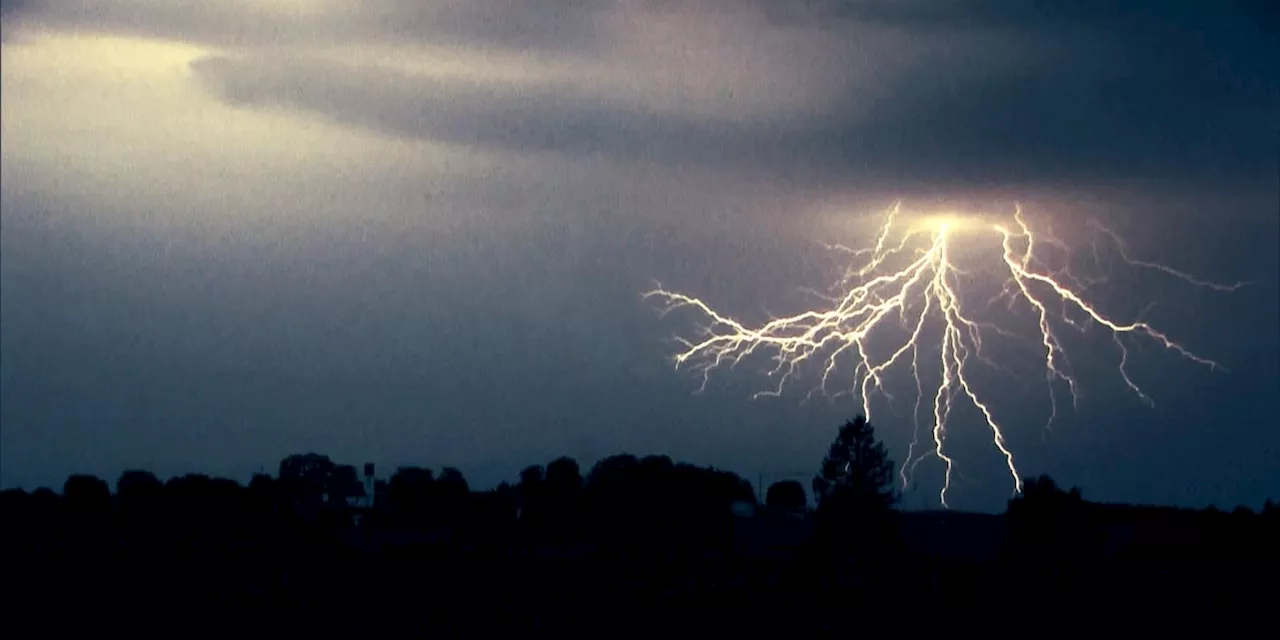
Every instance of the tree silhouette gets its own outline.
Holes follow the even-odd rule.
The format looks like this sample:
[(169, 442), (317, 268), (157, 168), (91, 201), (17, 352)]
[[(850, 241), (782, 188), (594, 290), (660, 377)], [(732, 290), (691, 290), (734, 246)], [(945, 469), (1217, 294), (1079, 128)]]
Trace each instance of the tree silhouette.
[(72, 516), (82, 523), (82, 526), (98, 526), (109, 516), (112, 506), (112, 496), (107, 482), (93, 475), (81, 474), (73, 474), (64, 482), (63, 499)]
[(803, 485), (795, 480), (784, 480), (771, 484), (766, 494), (766, 506), (775, 509), (788, 511), (801, 510), (807, 506), (807, 499)]
[(469, 486), (461, 471), (455, 468), (450, 467), (446, 467), (441, 470), (440, 475), (437, 481), (445, 492), (452, 492), (456, 494), (465, 494), (469, 492)]
[(551, 462), (544, 468), (538, 465), (531, 466), (522, 471), (519, 491), (522, 504), (521, 518), (526, 529), (535, 537), (541, 540), (565, 541), (572, 536), (577, 526), (584, 484), (578, 463), (571, 458), (561, 457)]
[(517, 517), (523, 528), (532, 535), (540, 535), (544, 528), (542, 503), (545, 490), (544, 481), (544, 468), (540, 465), (530, 465), (521, 471), (519, 482), (515, 490), (516, 496)]
[(1085, 505), (1080, 489), (1074, 486), (1070, 491), (1063, 491), (1047, 474), (1024, 480), (1022, 493), (1009, 501), (1007, 513), (1011, 528), (1015, 534), (1027, 533), (1028, 538), (1041, 542), (1062, 538), (1068, 526), (1074, 524), (1080, 517)]
[(392, 522), (400, 526), (415, 528), (424, 528), (430, 524), (430, 513), (433, 506), (435, 478), (432, 470), (407, 465), (396, 470), (387, 483), (385, 491), (385, 509), (390, 512)]
[(333, 467), (326, 490), (327, 502), (332, 506), (345, 507), (349, 505), (351, 500), (365, 497), (366, 490), (353, 465), (342, 464)]
[(258, 518), (266, 520), (273, 520), (283, 515), (284, 507), (280, 493), (278, 481), (273, 477), (264, 473), (255, 473), (248, 484), (246, 492), (246, 499), (249, 506)]
[(754, 501), (754, 493), (749, 483), (733, 473), (675, 463), (669, 457), (653, 455), (639, 459), (632, 455), (622, 453), (598, 461), (588, 476), (585, 488), (584, 505), (590, 512), (598, 535), (612, 543), (632, 545), (643, 543), (658, 547), (671, 546), (676, 539), (683, 539), (693, 546), (726, 544), (732, 527), (731, 505), (738, 501)]
[(853, 575), (869, 580), (873, 574), (880, 580), (898, 552), (896, 522), (892, 509), (898, 497), (893, 484), (894, 468), (883, 444), (876, 440), (873, 428), (862, 415), (841, 426), (813, 482), (814, 495), (817, 502), (816, 518), (817, 524), (807, 568), (818, 581), (834, 585), (845, 584)]
[(467, 506), (470, 495), (470, 488), (464, 476), (458, 469), (450, 467), (444, 467), (435, 483), (436, 509), (442, 523), (452, 526), (459, 525)]
[[(142, 605), (244, 625), (232, 612), (279, 612), (270, 625), (304, 634), (453, 635), (465, 625), (493, 635), (505, 631), (581, 635), (593, 613), (659, 627), (715, 617), (722, 630), (761, 632), (766, 624), (806, 634), (865, 625), (848, 607), (873, 607), (906, 592), (945, 620), (981, 607), (992, 592), (1016, 610), (1058, 615), (1065, 597), (1085, 613), (1116, 617), (1131, 608), (1131, 594), (1143, 593), (1191, 610), (1247, 601), (1280, 564), (1274, 541), (1280, 534), (1280, 512), (1273, 501), (1250, 508), (1179, 508), (1090, 503), (1044, 476), (1028, 480), (1005, 514), (895, 513), (888, 488), (891, 464), (864, 419), (844, 423), (815, 481), (820, 506), (813, 519), (733, 517), (734, 501), (755, 501), (751, 485), (735, 474), (654, 455), (605, 457), (583, 478), (577, 463), (567, 457), (523, 470), (518, 484), (474, 493), (457, 469), (402, 468), (384, 482), (377, 501), (356, 520), (344, 505), (353, 492), (351, 468), (312, 453), (282, 460), (282, 478), (257, 473), (246, 488), (229, 479), (191, 473), (161, 481), (148, 471), (128, 470), (117, 479), (115, 496), (93, 476), (70, 476), (61, 495), (48, 490), (0, 490), (0, 560), (7, 581), (23, 587), (6, 602), (18, 617), (52, 601), (79, 612), (101, 604), (126, 613)], [(806, 486), (783, 480), (768, 487), (768, 506), (778, 510), (804, 507)], [(541, 525), (519, 519), (518, 503)]]
[(549, 492), (558, 501), (570, 501), (575, 499), (582, 488), (583, 481), (578, 463), (570, 457), (560, 457), (547, 464), (545, 478)]
[(280, 462), (278, 480), (286, 499), (294, 506), (314, 513), (327, 502), (332, 477), (336, 466), (327, 456), (313, 453), (290, 455)]
[(84, 474), (73, 474), (64, 482), (63, 495), (69, 505), (76, 507), (98, 507), (105, 503), (109, 503), (111, 495), (109, 487), (106, 482), (95, 476)]
[(861, 509), (871, 508), (888, 509), (897, 503), (899, 497), (893, 483), (894, 465), (888, 457), (884, 444), (876, 440), (873, 426), (860, 414), (853, 421), (847, 421), (840, 429), (824, 460), (819, 475), (813, 480), (813, 492), (820, 508), (833, 499)]
[(1090, 560), (1100, 556), (1103, 540), (1102, 531), (1092, 520), (1089, 506), (1076, 486), (1065, 492), (1047, 475), (1024, 480), (1022, 494), (1009, 501), (1006, 517), (1009, 538), (1004, 551), (1008, 560), (1021, 571), (1049, 589), (1078, 587), (1081, 582), (1091, 582), (1086, 576)]
[(116, 483), (117, 504), (124, 523), (128, 526), (146, 529), (155, 525), (156, 516), (161, 512), (161, 504), (165, 497), (164, 485), (152, 472), (140, 470), (129, 470), (122, 473)]
[(129, 470), (122, 473), (116, 483), (116, 493), (122, 508), (126, 509), (147, 508), (153, 508), (163, 496), (164, 485), (152, 472), (141, 470)]

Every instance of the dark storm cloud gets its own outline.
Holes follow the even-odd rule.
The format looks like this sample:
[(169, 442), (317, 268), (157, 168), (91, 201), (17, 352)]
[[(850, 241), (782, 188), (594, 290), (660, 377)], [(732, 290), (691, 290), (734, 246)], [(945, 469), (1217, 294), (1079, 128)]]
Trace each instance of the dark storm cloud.
[(382, 4), (374, 3), (375, 23), (385, 29), (387, 34), (411, 41), (424, 39), (453, 44), (480, 45), (520, 50), (592, 51), (607, 46), (596, 23), (601, 14), (616, 9), (623, 4), (612, 0), (501, 0), (494, 2), (459, 2), (425, 3), (415, 0), (395, 0)]
[[(747, 46), (767, 33), (786, 32), (842, 42), (823, 55), (880, 58), (888, 76), (871, 79), (884, 86), (867, 110), (867, 81), (832, 69), (770, 69), (774, 73), (811, 73), (810, 83), (844, 87), (845, 98), (818, 116), (803, 114), (750, 125), (655, 109), (645, 104), (559, 86), (494, 87), (410, 78), (390, 70), (255, 58), (203, 63), (201, 70), (231, 101), (285, 105), (395, 136), (427, 138), (488, 148), (596, 154), (777, 172), (810, 183), (966, 184), (985, 187), (1062, 186), (1143, 178), (1178, 185), (1268, 182), (1276, 172), (1275, 148), (1280, 144), (1279, 13), (1269, 1), (1187, 2), (1148, 0), (1118, 4), (1061, 0), (1006, 2), (995, 0), (921, 1), (827, 0), (793, 4), (762, 2), (562, 2), (518, 0), (485, 3), (408, 1), (325, 6), (303, 17), (268, 11), (269, 4), (235, 8), (189, 2), (71, 0), (65, 3), (7, 1), (6, 13), (19, 9), (50, 24), (159, 35), (192, 41), (256, 47), (270, 45), (408, 41), (579, 56), (606, 56), (617, 47), (618, 26), (631, 16), (664, 16), (678, 23), (715, 24), (738, 20), (729, 36)], [(865, 35), (876, 29), (906, 35), (917, 50), (904, 64), (893, 60), (901, 51), (866, 46)], [(685, 38), (651, 42), (655, 52), (696, 46), (702, 34), (692, 30)]]
[[(294, 28), (288, 28), (291, 16), (265, 14), (258, 8), (252, 9), (225, 2), (202, 2), (190, 0), (12, 0), (22, 11), (14, 16), (41, 26), (71, 31), (165, 38), (191, 43), (230, 45), (248, 45), (337, 38), (343, 34), (331, 21), (319, 23), (293, 19)], [(5, 0), (6, 12), (11, 1)]]
[(1178, 23), (1199, 20), (1218, 20), (1226, 16), (1260, 22), (1273, 28), (1278, 15), (1274, 3), (1264, 0), (1239, 0), (1219, 2), (1211, 0), (1135, 0), (1122, 3), (1068, 0), (1028, 0), (1024, 2), (1007, 2), (1003, 0), (818, 0), (807, 4), (813, 15), (894, 25), (951, 28), (993, 27), (1056, 31), (1070, 27), (1140, 28), (1153, 22)]
[(12, 37), (9, 24), (15, 18), (19, 18), (32, 8), (32, 0), (0, 0), (0, 42), (8, 42)]
[[(815, 36), (845, 29), (849, 56), (858, 54), (857, 28), (872, 24), (914, 32), (923, 39), (954, 37), (955, 46), (931, 46), (884, 83), (886, 96), (867, 108), (860, 94), (867, 88), (837, 75), (814, 75), (813, 82), (849, 85), (844, 102), (817, 116), (777, 117), (745, 124), (725, 118), (657, 110), (637, 102), (552, 84), (499, 86), (419, 78), (384, 69), (252, 57), (203, 61), (196, 69), (224, 98), (238, 103), (283, 105), (398, 136), (520, 151), (554, 151), (787, 173), (802, 181), (919, 184), (963, 184), (995, 188), (1033, 185), (1055, 187), (1140, 179), (1183, 185), (1266, 182), (1275, 175), (1280, 89), (1274, 64), (1280, 53), (1268, 32), (1274, 13), (1236, 9), (1227, 3), (1166, 12), (1098, 9), (1093, 3), (1031, 3), (1007, 9), (1009, 2), (881, 3), (822, 4), (806, 19), (772, 16), (758, 28), (809, 29)], [(537, 45), (583, 42), (557, 29), (598, 37), (587, 22), (561, 25), (549, 32), (534, 28), (520, 33), (553, 35)], [(485, 25), (502, 21), (478, 21), (468, 30), (486, 43), (521, 44), (498, 27), (481, 37)]]
[(978, 66), (920, 70), (903, 81), (900, 108), (878, 128), (873, 147), (920, 149), (919, 161), (940, 167), (968, 166), (974, 174), (989, 171), (1016, 178), (1130, 177), (1270, 179), (1275, 173), (1280, 51), (1274, 2), (1177, 2), (1168, 0), (1110, 3), (1061, 1), (1011, 2), (971, 0), (956, 2), (834, 2), (831, 14), (866, 23), (881, 24), (941, 38), (967, 31), (1002, 31), (1020, 34), (1026, 43), (1027, 63), (1006, 74), (990, 74)]
[[(759, 128), (681, 114), (662, 114), (640, 105), (569, 86), (504, 84), (416, 76), (373, 66), (357, 67), (312, 61), (208, 58), (191, 65), (198, 76), (226, 101), (244, 106), (284, 106), (311, 112), (333, 120), (400, 137), (420, 138), (483, 148), (512, 151), (610, 155), (624, 158), (683, 161), (729, 165), (753, 163), (753, 151), (775, 155), (799, 151), (788, 137)], [(776, 163), (777, 157), (765, 158), (765, 162)]]
[(863, 158), (940, 180), (1066, 183), (1135, 178), (1174, 180), (1254, 180), (1274, 177), (1277, 130), (1275, 91), (1203, 59), (1153, 54), (1127, 60), (1064, 55), (1052, 57), (1035, 66), (1001, 75), (955, 69), (944, 80), (926, 69), (903, 81), (895, 108), (885, 110), (868, 128), (843, 132), (849, 143), (843, 147), (849, 159)]
[(213, 3), (195, 0), (5, 0), (6, 13), (11, 3), (45, 25), (121, 34), (169, 38), (192, 43), (233, 46), (271, 46), (291, 44), (430, 41), (437, 44), (483, 46), (517, 50), (589, 51), (601, 44), (594, 20), (604, 11), (615, 9), (625, 3), (582, 0), (495, 0), (484, 2), (453, 0), (388, 0), (384, 1), (313, 3), (313, 12), (295, 12), (286, 7), (273, 8), (271, 3)]

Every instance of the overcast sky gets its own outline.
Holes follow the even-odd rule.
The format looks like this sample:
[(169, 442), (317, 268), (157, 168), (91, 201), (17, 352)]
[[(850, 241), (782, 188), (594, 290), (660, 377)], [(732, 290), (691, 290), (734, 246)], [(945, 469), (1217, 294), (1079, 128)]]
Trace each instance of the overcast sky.
[[(656, 280), (746, 318), (798, 310), (796, 288), (824, 286), (843, 269), (821, 243), (873, 243), (868, 217), (900, 199), (920, 210), (951, 201), (1007, 213), (1014, 203), (1068, 233), (1095, 218), (1123, 233), (1133, 254), (1213, 280), (1253, 283), (1230, 294), (1199, 290), (1155, 272), (1117, 274), (1093, 299), (1123, 317), (1156, 302), (1144, 317), (1228, 370), (1211, 372), (1150, 345), (1135, 347), (1132, 371), (1157, 406), (1126, 393), (1106, 340), (1075, 354), (1086, 394), (1048, 433), (1044, 388), (1006, 395), (1000, 406), (1023, 473), (1047, 473), (1099, 500), (1226, 506), (1280, 497), (1280, 89), (1278, 16), (1268, 2), (1134, 0), (1122, 11), (1078, 1), (459, 0), (3, 0), (0, 195), (0, 486), (58, 486), (72, 470), (114, 478), (125, 468), (246, 476), (292, 452), (319, 451), (342, 461), (457, 466), (479, 487), (514, 478), (521, 467), (567, 453), (588, 465), (611, 452), (659, 453), (768, 480), (815, 470), (840, 421), (858, 409), (851, 399), (802, 403), (803, 392), (750, 401), (767, 380), (749, 368), (718, 376), (697, 396), (698, 377), (673, 370), (671, 337), (692, 331), (695, 315), (660, 316), (640, 296)], [(951, 426), (958, 473), (951, 502), (966, 509), (1001, 509), (1011, 486), (980, 421)], [(926, 461), (907, 506), (934, 506), (941, 467)], [(877, 428), (901, 461), (911, 428), (886, 411)]]

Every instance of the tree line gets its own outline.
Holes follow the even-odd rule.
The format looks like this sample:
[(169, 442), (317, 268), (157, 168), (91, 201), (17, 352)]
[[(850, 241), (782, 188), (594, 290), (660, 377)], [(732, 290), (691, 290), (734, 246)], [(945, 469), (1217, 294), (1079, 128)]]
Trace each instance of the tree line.
[[(85, 531), (111, 526), (126, 529), (161, 526), (161, 520), (186, 525), (198, 520), (201, 531), (222, 534), (220, 527), (241, 520), (260, 520), (259, 524), (338, 528), (354, 527), (420, 530), (439, 528), (493, 532), (519, 528), (522, 535), (536, 540), (565, 542), (607, 534), (612, 527), (653, 536), (695, 531), (725, 523), (735, 502), (790, 512), (806, 510), (808, 497), (802, 484), (791, 479), (770, 485), (764, 505), (758, 505), (752, 483), (732, 472), (672, 461), (668, 456), (619, 454), (601, 459), (584, 475), (575, 459), (564, 457), (523, 469), (516, 484), (504, 482), (492, 490), (472, 491), (461, 471), (447, 466), (438, 472), (418, 466), (399, 467), (388, 479), (376, 479), (369, 488), (353, 465), (337, 463), (324, 454), (309, 453), (289, 455), (279, 463), (277, 475), (256, 473), (246, 486), (229, 479), (189, 473), (162, 481), (150, 471), (127, 470), (116, 480), (114, 491), (104, 479), (84, 474), (69, 475), (60, 494), (44, 487), (30, 493), (19, 489), (0, 492), (0, 509), (39, 533), (28, 542), (50, 541), (69, 528)], [(860, 418), (845, 424), (811, 486), (820, 511), (886, 511), (897, 502), (892, 486), (892, 464), (869, 423)]]
[[(125, 614), (139, 603), (190, 614), (220, 610), (227, 625), (246, 610), (275, 621), (280, 632), (423, 632), (469, 635), (477, 630), (582, 629), (588, 620), (646, 611), (638, 626), (668, 619), (715, 621), (723, 630), (744, 611), (740, 629), (757, 633), (767, 623), (786, 629), (832, 630), (857, 624), (844, 613), (896, 604), (902, 594), (958, 615), (985, 607), (993, 594), (1026, 610), (1064, 599), (1086, 600), (1107, 611), (1136, 591), (1171, 601), (1247, 596), (1251, 579), (1269, 579), (1277, 564), (1280, 512), (1270, 501), (1261, 512), (1146, 508), (1089, 503), (1077, 489), (1063, 490), (1047, 477), (1031, 478), (1003, 515), (980, 519), (975, 534), (965, 534), (952, 517), (899, 512), (892, 460), (870, 424), (860, 416), (841, 425), (808, 490), (794, 479), (771, 484), (761, 505), (751, 484), (733, 472), (676, 462), (665, 456), (610, 455), (584, 471), (566, 456), (522, 470), (515, 482), (475, 492), (459, 470), (406, 467), (368, 485), (356, 468), (311, 452), (282, 459), (275, 475), (257, 473), (247, 484), (192, 473), (162, 481), (149, 471), (125, 471), (114, 485), (90, 475), (71, 475), (60, 491), (0, 491), (0, 545), (6, 577), (21, 599), (107, 604), (123, 627), (136, 628), (140, 621)], [(949, 542), (971, 535), (1000, 538), (996, 557), (949, 556), (915, 540), (921, 531)], [(752, 530), (765, 539), (791, 540), (782, 551), (748, 551), (742, 541)]]

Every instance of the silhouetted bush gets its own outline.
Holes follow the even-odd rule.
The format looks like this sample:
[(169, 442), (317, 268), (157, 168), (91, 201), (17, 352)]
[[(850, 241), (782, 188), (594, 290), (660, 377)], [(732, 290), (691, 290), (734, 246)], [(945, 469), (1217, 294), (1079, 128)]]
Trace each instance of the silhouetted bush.
[(803, 486), (800, 482), (793, 480), (784, 480), (772, 484), (768, 489), (766, 495), (766, 505), (770, 508), (787, 511), (796, 511), (804, 509), (807, 505), (807, 497)]

